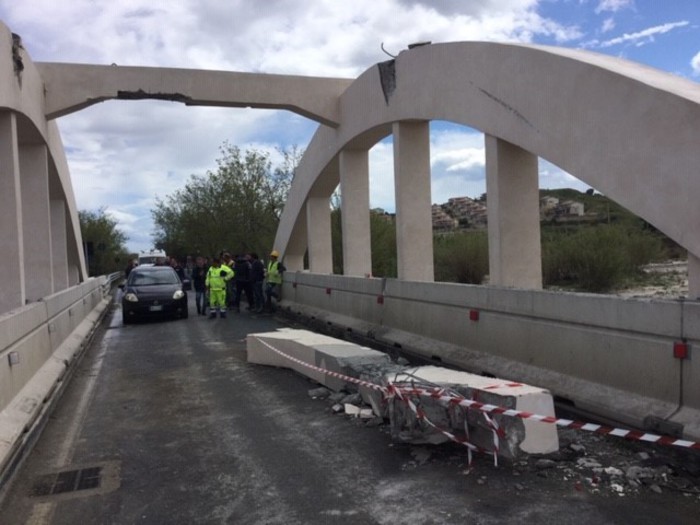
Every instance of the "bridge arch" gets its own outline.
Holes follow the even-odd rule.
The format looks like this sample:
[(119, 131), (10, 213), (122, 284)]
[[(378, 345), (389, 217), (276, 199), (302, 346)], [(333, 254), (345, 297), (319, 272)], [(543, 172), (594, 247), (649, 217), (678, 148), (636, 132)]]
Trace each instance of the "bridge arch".
[[(500, 284), (537, 288), (535, 272), (523, 279), (515, 275), (524, 268), (507, 263), (536, 237), (529, 231), (535, 228), (539, 242), (539, 223), (531, 218), (535, 207), (532, 170), (538, 156), (557, 165), (639, 215), (689, 251), (692, 290), (699, 294), (700, 210), (695, 201), (700, 192), (700, 125), (700, 87), (691, 81), (625, 60), (584, 51), (538, 46), (486, 43), (450, 43), (425, 46), (402, 52), (395, 60), (368, 68), (340, 97), (340, 125), (336, 128), (319, 127), (301, 162), (278, 231), (276, 247), (284, 251), (292, 268), (298, 268), (308, 246), (311, 270), (326, 273), (329, 250), (320, 201), (329, 197), (342, 178), (344, 157), (368, 150), (376, 141), (409, 125), (440, 119), (466, 125), (486, 133), (488, 203), (497, 202), (498, 210), (489, 210), (490, 238), (501, 236), (501, 254), (491, 254), (491, 262), (503, 265)], [(525, 241), (512, 248), (503, 245), (503, 239), (523, 236)], [(427, 240), (414, 243), (424, 255)], [(357, 177), (348, 172), (346, 180), (367, 176), (360, 170)], [(426, 148), (420, 141), (410, 146)], [(526, 208), (524, 215), (513, 208)], [(397, 189), (397, 216), (400, 197)]]

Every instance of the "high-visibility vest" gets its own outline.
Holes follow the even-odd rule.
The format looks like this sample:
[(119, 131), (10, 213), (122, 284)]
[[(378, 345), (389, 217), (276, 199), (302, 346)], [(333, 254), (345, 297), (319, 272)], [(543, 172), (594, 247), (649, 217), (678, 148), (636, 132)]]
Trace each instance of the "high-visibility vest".
[(282, 276), (279, 270), (279, 261), (269, 261), (267, 268), (267, 279), (268, 283), (282, 284)]
[[(227, 266), (223, 264), (218, 268), (210, 267), (206, 277), (205, 284), (208, 287), (212, 290), (224, 290), (226, 287), (226, 281), (230, 280), (235, 273)], [(221, 271), (225, 272), (226, 276), (221, 276)]]

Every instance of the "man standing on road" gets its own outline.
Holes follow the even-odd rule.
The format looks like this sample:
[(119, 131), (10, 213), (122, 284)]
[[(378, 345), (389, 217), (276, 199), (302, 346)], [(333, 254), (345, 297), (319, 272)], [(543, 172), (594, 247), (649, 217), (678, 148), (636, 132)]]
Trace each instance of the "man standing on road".
[(212, 259), (212, 264), (207, 273), (205, 282), (206, 288), (209, 292), (210, 296), (210, 310), (209, 319), (215, 319), (218, 311), (220, 318), (225, 318), (227, 309), (226, 296), (226, 290), (227, 284), (233, 277), (233, 272), (228, 266), (221, 264), (221, 260), (217, 257)]
[(268, 262), (266, 274), (267, 281), (266, 290), (267, 301), (266, 306), (268, 311), (272, 313), (276, 309), (272, 300), (273, 296), (278, 302), (280, 298), (280, 290), (282, 282), (282, 275), (286, 268), (278, 261), (279, 253), (274, 249), (270, 254), (270, 261)]
[(204, 258), (200, 256), (197, 256), (195, 265), (192, 270), (192, 282), (195, 293), (195, 301), (198, 315), (206, 315), (206, 306), (205, 302), (206, 286), (207, 268), (204, 263)]
[(254, 252), (250, 254), (251, 260), (251, 280), (253, 291), (255, 313), (259, 313), (263, 312), (265, 299), (264, 301), (263, 287), (265, 275), (265, 267), (263, 263), (258, 257), (257, 253)]

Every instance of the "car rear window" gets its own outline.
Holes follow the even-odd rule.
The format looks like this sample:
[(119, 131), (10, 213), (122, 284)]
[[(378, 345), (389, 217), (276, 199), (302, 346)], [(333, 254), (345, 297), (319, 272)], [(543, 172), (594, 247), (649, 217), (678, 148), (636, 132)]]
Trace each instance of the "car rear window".
[(165, 284), (179, 284), (179, 279), (176, 273), (170, 269), (164, 270), (144, 272), (132, 271), (129, 277), (129, 284), (135, 286), (143, 286)]

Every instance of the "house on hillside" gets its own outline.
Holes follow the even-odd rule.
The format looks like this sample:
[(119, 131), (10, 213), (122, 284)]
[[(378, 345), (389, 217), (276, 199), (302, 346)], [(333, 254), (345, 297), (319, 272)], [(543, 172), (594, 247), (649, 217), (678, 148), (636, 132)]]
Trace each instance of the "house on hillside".
[(458, 220), (446, 213), (442, 205), (437, 204), (433, 204), (431, 209), (432, 213), (432, 225), (433, 231), (440, 232), (447, 232), (456, 229), (459, 223)]

